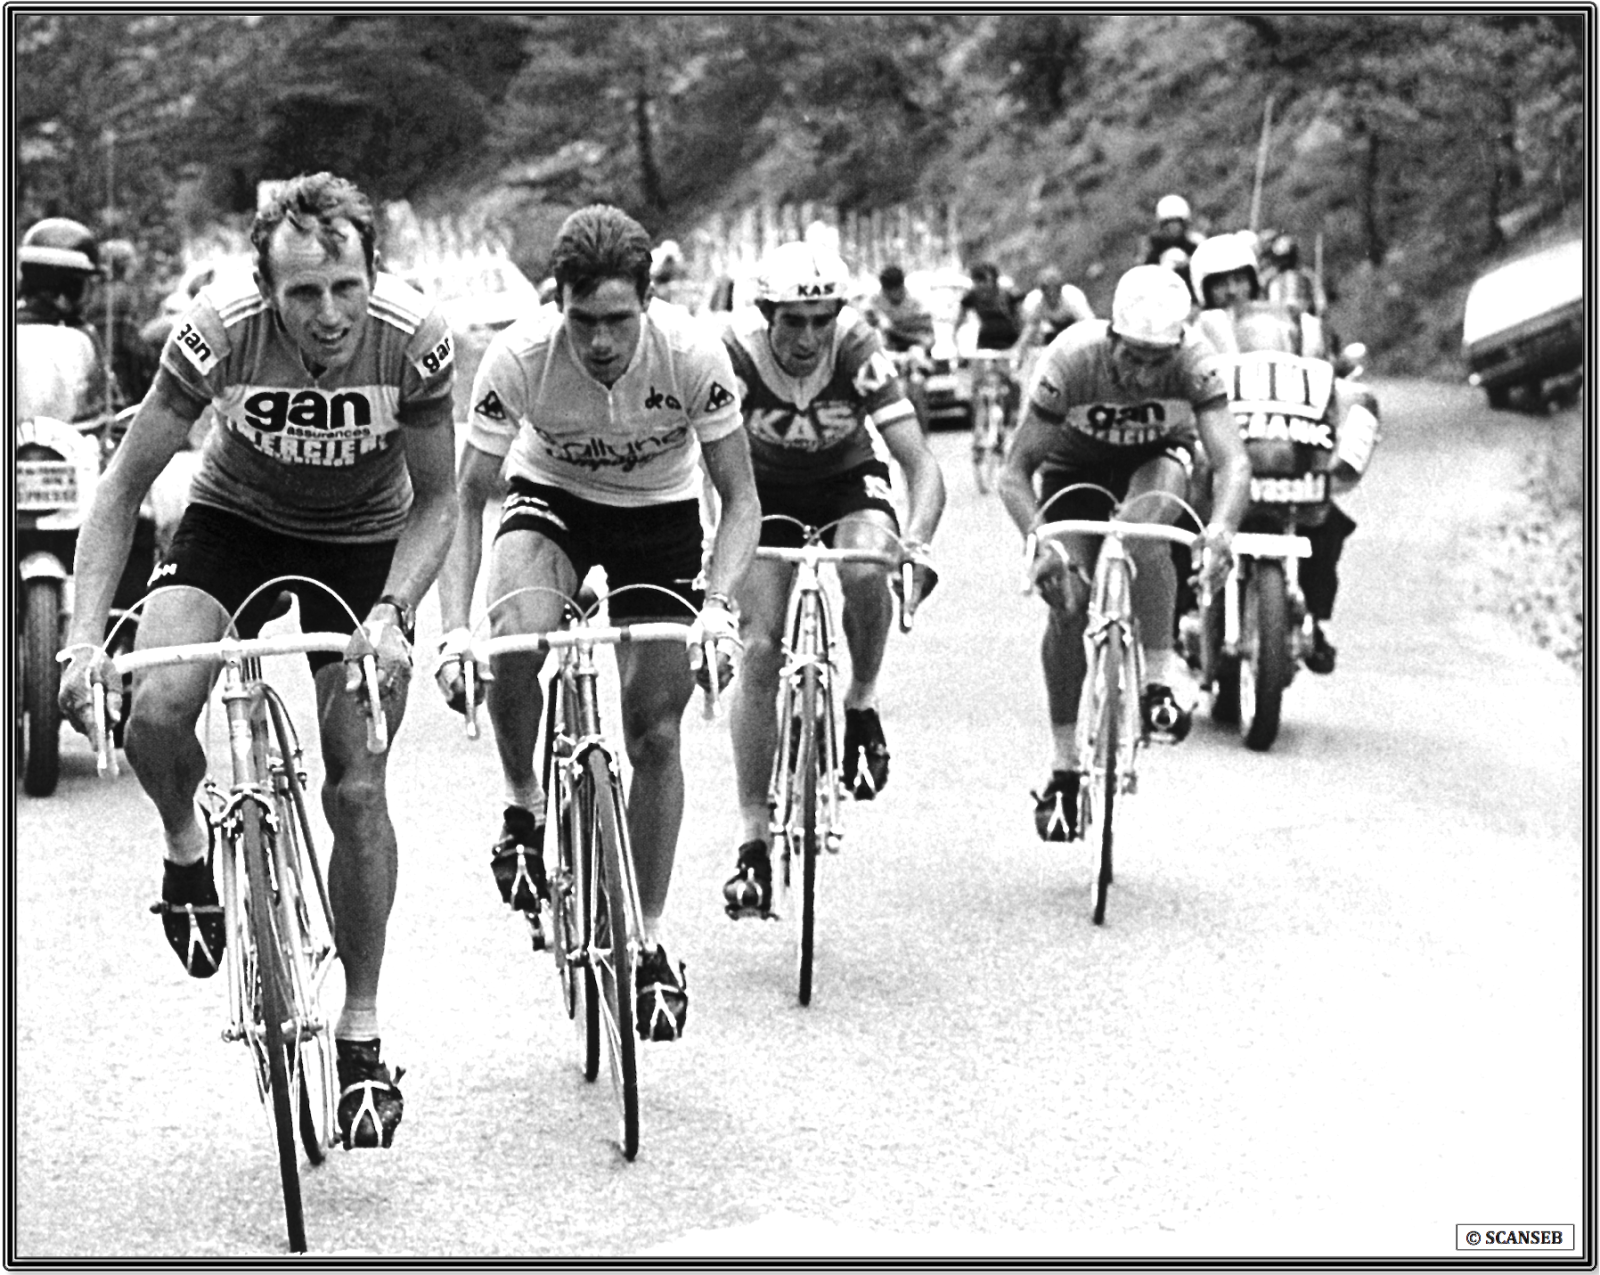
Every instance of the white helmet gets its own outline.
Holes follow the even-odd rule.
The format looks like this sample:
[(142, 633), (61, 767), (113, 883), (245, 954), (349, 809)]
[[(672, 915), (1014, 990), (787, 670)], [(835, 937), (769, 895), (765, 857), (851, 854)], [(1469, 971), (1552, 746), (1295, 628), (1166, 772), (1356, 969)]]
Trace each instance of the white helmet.
[(773, 249), (764, 260), (757, 281), (756, 300), (776, 304), (820, 300), (844, 300), (849, 287), (849, 273), (844, 263), (836, 254), (804, 242), (790, 242)]
[(1173, 271), (1158, 265), (1137, 265), (1126, 272), (1117, 283), (1112, 302), (1111, 331), (1120, 337), (1147, 345), (1176, 346), (1181, 342), (1190, 311), (1189, 292), (1182, 279)]
[(1187, 221), (1191, 220), (1191, 209), (1186, 199), (1179, 195), (1173, 194), (1162, 197), (1157, 203), (1155, 213), (1157, 222), (1173, 219)]
[(1195, 297), (1203, 308), (1208, 305), (1205, 290), (1206, 280), (1217, 276), (1248, 269), (1259, 287), (1259, 266), (1252, 236), (1247, 231), (1210, 236), (1195, 248), (1189, 263), (1189, 274)]

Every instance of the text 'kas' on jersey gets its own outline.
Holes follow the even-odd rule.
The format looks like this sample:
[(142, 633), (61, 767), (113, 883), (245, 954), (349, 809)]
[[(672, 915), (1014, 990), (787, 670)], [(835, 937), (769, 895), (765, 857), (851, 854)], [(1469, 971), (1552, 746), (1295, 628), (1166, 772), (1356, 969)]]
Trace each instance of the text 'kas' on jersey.
[(162, 365), (195, 399), (212, 403), (219, 423), (210, 433), (192, 487), (191, 500), (234, 512), (283, 534), (333, 542), (357, 543), (393, 540), (404, 526), (414, 496), (398, 432), (419, 410), (451, 399), (454, 364), (453, 340), (447, 324), (420, 293), (395, 277), (379, 273), (372, 290), (366, 327), (349, 364), (314, 376), (276, 315), (247, 275), (206, 286), (174, 328), (163, 349)]
[(739, 383), (754, 472), (763, 483), (802, 485), (847, 471), (875, 457), (874, 441), (868, 422), (880, 430), (901, 421), (915, 421), (914, 411), (876, 332), (854, 309), (843, 307), (834, 329), (834, 343), (810, 374), (798, 379), (780, 369), (769, 345), (766, 320), (757, 308), (740, 311), (728, 318), (722, 334)]
[(608, 389), (581, 364), (570, 343), (559, 308), (548, 304), (495, 335), (485, 353), (474, 383), (467, 441), (488, 454), (507, 457), (507, 475), (559, 488), (592, 502), (636, 508), (698, 498), (701, 492), (700, 446), (732, 434), (741, 425), (733, 370), (715, 333), (680, 307), (655, 298), (646, 308), (635, 353), (616, 383)]
[(1192, 442), (1196, 436), (1196, 409), (1227, 402), (1227, 390), (1218, 369), (1214, 351), (1199, 338), (1187, 333), (1174, 357), (1149, 373), (1145, 383), (1134, 389), (1119, 382), (1110, 359), (1109, 323), (1105, 320), (1078, 322), (1057, 336), (1044, 352), (1030, 388), (1031, 402), (1050, 418), (1064, 418), (1052, 447), (1063, 458), (1093, 459), (1121, 449), (1168, 441)]

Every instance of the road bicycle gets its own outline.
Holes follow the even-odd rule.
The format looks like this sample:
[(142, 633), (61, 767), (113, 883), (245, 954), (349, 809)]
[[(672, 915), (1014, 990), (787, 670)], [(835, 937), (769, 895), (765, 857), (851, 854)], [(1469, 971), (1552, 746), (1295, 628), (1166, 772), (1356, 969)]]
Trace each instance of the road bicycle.
[[(637, 1156), (640, 1132), (635, 1009), (636, 973), (643, 946), (643, 920), (628, 825), (624, 786), (618, 756), (606, 741), (601, 723), (596, 648), (664, 641), (691, 644), (698, 632), (689, 624), (673, 621), (640, 621), (611, 626), (595, 618), (606, 598), (576, 600), (544, 586), (528, 586), (495, 602), (495, 607), (521, 592), (554, 592), (564, 603), (561, 629), (475, 639), (461, 660), (469, 737), (478, 738), (476, 668), (503, 654), (554, 651), (559, 656), (545, 699), (542, 763), (547, 806), (547, 829), (554, 832), (556, 863), (549, 877), (553, 951), (566, 1013), (579, 1026), (585, 1080), (597, 1080), (603, 1040), (618, 1112), (620, 1148), (629, 1162)], [(708, 717), (718, 712), (718, 677), (712, 675), (706, 688)], [(716, 669), (715, 650), (701, 649), (708, 668)], [(658, 587), (632, 584), (607, 594), (614, 599), (626, 590)]]
[(974, 391), (972, 453), (975, 481), (979, 492), (986, 494), (994, 489), (1000, 467), (1006, 454), (1014, 422), (1008, 409), (1012, 388), (1013, 353), (1008, 350), (977, 350), (966, 357), (976, 370)]
[[(332, 1022), (322, 1006), (322, 993), (336, 960), (333, 920), (324, 872), (312, 833), (302, 750), (287, 705), (262, 672), (264, 658), (312, 653), (345, 654), (354, 644), (350, 634), (316, 632), (165, 646), (114, 655), (111, 662), (119, 678), (149, 669), (182, 665), (220, 665), (219, 694), (226, 718), (232, 775), (226, 787), (207, 775), (201, 803), (221, 872), (220, 897), (226, 935), (223, 956), (230, 1014), (222, 1039), (245, 1042), (252, 1052), (257, 1090), (274, 1130), (290, 1251), (305, 1252), (306, 1238), (299, 1165), (300, 1146), (311, 1165), (321, 1164), (336, 1138), (337, 1085)], [(388, 747), (387, 719), (378, 696), (375, 655), (369, 643), (359, 657), (367, 699), (369, 752), (383, 753)], [(100, 775), (114, 778), (118, 772), (103, 682), (93, 681), (94, 741)], [(320, 583), (288, 575), (265, 583), (251, 594), (229, 620), (231, 633), (244, 606), (270, 588)]]
[[(912, 574), (914, 570), (898, 537), (884, 528), (878, 529), (899, 551), (828, 547), (823, 541), (839, 520), (816, 529), (786, 515), (767, 515), (762, 522), (781, 520), (796, 524), (804, 541), (800, 547), (759, 547), (757, 558), (793, 564), (796, 568), (787, 603), (784, 646), (777, 701), (778, 743), (769, 791), (773, 886), (770, 915), (797, 914), (798, 999), (801, 1005), (810, 1005), (813, 986), (815, 939), (815, 877), (820, 852), (837, 853), (844, 841), (843, 794), (835, 693), (835, 631), (830, 600), (821, 576), (822, 564), (863, 563), (899, 571), (900, 629), (909, 633), (915, 608)], [(797, 875), (799, 889), (798, 912), (793, 907)]]
[[(1145, 681), (1144, 653), (1132, 600), (1134, 566), (1125, 546), (1129, 540), (1158, 540), (1192, 549), (1199, 539), (1196, 533), (1172, 525), (1125, 521), (1129, 508), (1149, 496), (1171, 500), (1194, 518), (1194, 512), (1183, 500), (1164, 492), (1147, 492), (1118, 504), (1113, 493), (1095, 484), (1079, 483), (1065, 487), (1047, 502), (1026, 539), (1025, 591), (1032, 591), (1032, 566), (1040, 545), (1047, 545), (1074, 569), (1058, 536), (1085, 535), (1102, 538), (1090, 585), (1084, 641), (1087, 669), (1080, 696), (1076, 743), (1078, 775), (1077, 834), (1094, 855), (1098, 833), (1098, 862), (1092, 865), (1093, 922), (1104, 924), (1108, 889), (1113, 880), (1114, 820), (1118, 797), (1136, 792), (1138, 752), (1148, 740), (1140, 700)], [(1043, 520), (1048, 504), (1074, 490), (1101, 491), (1114, 507), (1109, 520), (1077, 519)]]

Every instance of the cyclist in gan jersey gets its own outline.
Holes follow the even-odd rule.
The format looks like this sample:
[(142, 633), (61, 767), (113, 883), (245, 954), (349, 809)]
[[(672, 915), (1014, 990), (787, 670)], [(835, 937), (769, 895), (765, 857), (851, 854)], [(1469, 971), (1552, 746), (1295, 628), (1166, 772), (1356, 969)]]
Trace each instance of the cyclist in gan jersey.
[[(1248, 506), (1250, 466), (1209, 348), (1186, 331), (1189, 291), (1173, 271), (1143, 264), (1124, 274), (1114, 293), (1111, 321), (1080, 322), (1059, 336), (1046, 351), (1031, 388), (1031, 398), (999, 482), (999, 492), (1017, 527), (1026, 535), (1040, 509), (1048, 520), (1109, 516), (1102, 493), (1081, 490), (1050, 499), (1072, 483), (1095, 483), (1120, 498), (1150, 491), (1185, 496), (1197, 433), (1212, 461), (1219, 482), (1213, 518), (1204, 531), (1207, 572), (1216, 585), (1226, 576), (1229, 544)], [(1072, 569), (1053, 551), (1040, 553), (1032, 567), (1035, 585), (1049, 606), (1042, 656), (1054, 751), (1051, 779), (1035, 797), (1037, 829), (1045, 840), (1069, 840), (1077, 835), (1076, 720), (1085, 670), (1085, 609), (1098, 539), (1079, 535), (1064, 542)], [(1153, 737), (1177, 743), (1189, 729), (1195, 694), (1188, 671), (1173, 650), (1174, 568), (1166, 543), (1148, 540), (1127, 546), (1134, 563), (1133, 604), (1146, 654), (1147, 685), (1140, 696), (1145, 719)], [(1129, 511), (1132, 521), (1174, 522), (1178, 511), (1172, 502), (1148, 500)], [(1174, 684), (1189, 692), (1180, 703)]]
[[(102, 480), (76, 551), (77, 599), (61, 693), (62, 707), (79, 730), (91, 733), (88, 675), (97, 662), (115, 698), (117, 681), (97, 648), (142, 498), (209, 404), (217, 415), (167, 562), (156, 571), (147, 604), (137, 634), (140, 649), (216, 640), (247, 594), (270, 577), (293, 573), (325, 582), (365, 619), (351, 649), (366, 639), (376, 648), (385, 709), (397, 729), (406, 704), (415, 608), (433, 580), (454, 532), (451, 335), (442, 318), (414, 290), (378, 270), (371, 203), (354, 185), (327, 172), (291, 180), (255, 217), (255, 280), (203, 290), (165, 343), (157, 376)], [(312, 656), (325, 768), (323, 804), (334, 839), (327, 877), (347, 991), (335, 1029), (340, 1084), (339, 1125), (345, 1146), (388, 1146), (402, 1114), (402, 1097), (381, 1059), (376, 997), (396, 879), (397, 847), (385, 791), (387, 757), (367, 753), (362, 702), (350, 693), (359, 674), (332, 656)], [(167, 844), (161, 909), (167, 939), (196, 978), (215, 973), (225, 937), (206, 836), (193, 799), (207, 764), (195, 727), (216, 675), (214, 668), (180, 666), (150, 670), (137, 679), (125, 738), (128, 760), (159, 811)], [(352, 631), (351, 620), (321, 589), (300, 593), (303, 629)], [(255, 635), (276, 599), (261, 596), (239, 614), (239, 634)]]
[[(561, 624), (561, 595), (573, 596), (592, 565), (605, 567), (611, 620), (682, 617), (685, 602), (699, 610), (699, 631), (728, 649), (738, 640), (731, 597), (756, 548), (760, 516), (732, 368), (720, 343), (682, 308), (649, 297), (652, 245), (643, 227), (616, 208), (594, 204), (566, 218), (551, 253), (557, 299), (493, 337), (477, 372), (467, 443), (459, 465), (459, 528), (439, 584), (445, 634), (437, 677), (456, 711), (466, 708), (461, 663), (468, 644), (469, 608), (481, 561), (483, 513), (505, 463), (510, 480), (490, 558), (488, 584), (493, 634), (547, 631)], [(626, 806), (645, 926), (637, 993), (640, 1033), (658, 1041), (678, 1038), (688, 1004), (680, 964), (674, 969), (660, 935), (685, 797), (678, 732), (695, 680), (686, 649), (663, 643), (617, 647), (624, 739), (633, 774)], [(497, 657), (487, 695), (504, 783), (507, 810), (490, 864), (504, 901), (537, 917), (548, 890), (543, 860), (545, 795), (533, 764), (543, 702), (539, 682), (542, 654)], [(702, 462), (724, 510), (699, 589), (703, 536), (699, 502)], [(630, 583), (657, 587), (615, 592)]]
[[(883, 551), (886, 531), (898, 532), (888, 466), (874, 448), (874, 429), (905, 474), (910, 504), (904, 544), (915, 568), (911, 608), (937, 581), (927, 551), (944, 506), (944, 481), (874, 328), (843, 302), (850, 276), (837, 255), (805, 243), (788, 243), (769, 253), (757, 283), (757, 307), (731, 315), (722, 333), (743, 396), (743, 412), (763, 515), (784, 514), (814, 528), (838, 524), (826, 537), (833, 546)], [(757, 560), (738, 591), (745, 648), (742, 688), (730, 712), (742, 833), (735, 874), (723, 888), (730, 916), (767, 912), (771, 898), (768, 786), (777, 742), (774, 706), (782, 660), (786, 604), (794, 569), (790, 564)], [(892, 602), (880, 566), (841, 563), (842, 622), (851, 660), (851, 681), (845, 695), (844, 778), (858, 799), (871, 799), (887, 781), (889, 754), (877, 713), (877, 683), (892, 616)], [(799, 546), (799, 529), (790, 521), (762, 523), (762, 545)]]

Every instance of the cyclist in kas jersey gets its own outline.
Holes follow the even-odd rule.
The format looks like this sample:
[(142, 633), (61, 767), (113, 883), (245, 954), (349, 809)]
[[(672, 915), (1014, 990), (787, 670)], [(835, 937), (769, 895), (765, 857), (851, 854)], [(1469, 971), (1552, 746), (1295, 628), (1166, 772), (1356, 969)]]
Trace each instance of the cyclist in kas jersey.
[[(1230, 542), (1249, 501), (1250, 466), (1209, 348), (1187, 331), (1189, 292), (1174, 271), (1145, 264), (1128, 271), (1115, 288), (1111, 320), (1076, 323), (1047, 348), (1032, 384), (1030, 401), (1001, 476), (998, 490), (1015, 524), (1025, 535), (1046, 503), (1045, 519), (1104, 518), (1110, 513), (1102, 493), (1081, 490), (1047, 502), (1071, 483), (1095, 483), (1121, 498), (1150, 491), (1186, 496), (1196, 436), (1209, 452), (1218, 481), (1216, 512), (1203, 532), (1211, 581), (1220, 584), (1227, 569)], [(1052, 776), (1036, 797), (1036, 824), (1045, 840), (1066, 840), (1076, 835), (1077, 785), (1075, 734), (1080, 690), (1086, 671), (1083, 637), (1094, 547), (1069, 543), (1070, 568), (1056, 552), (1040, 552), (1033, 565), (1034, 583), (1049, 607), (1042, 654), (1053, 747)], [(1140, 703), (1152, 738), (1176, 743), (1187, 734), (1197, 693), (1190, 674), (1173, 649), (1174, 567), (1166, 545), (1159, 541), (1129, 544), (1135, 566), (1133, 604), (1145, 650), (1147, 682)], [(1133, 521), (1175, 522), (1180, 511), (1172, 502), (1147, 500), (1129, 512)]]
[[(483, 512), (505, 464), (510, 479), (490, 557), (487, 589), (492, 613), (495, 634), (547, 631), (561, 624), (560, 593), (572, 597), (591, 566), (605, 567), (611, 621), (681, 618), (685, 604), (697, 611), (700, 631), (730, 651), (738, 639), (732, 596), (757, 547), (759, 511), (732, 367), (717, 337), (680, 307), (651, 298), (651, 244), (645, 229), (617, 208), (596, 204), (571, 214), (560, 229), (551, 255), (557, 298), (494, 336), (477, 372), (467, 442), (459, 467), (459, 522), (439, 587), (445, 630), (437, 679), (458, 712), (466, 708), (461, 664), (469, 641), (469, 608), (481, 561)], [(643, 914), (645, 948), (638, 973), (638, 1020), (651, 1039), (675, 1039), (682, 1032), (688, 1003), (681, 966), (668, 958), (660, 936), (684, 802), (679, 726), (695, 683), (688, 650), (669, 643), (617, 647), (625, 747), (633, 772), (626, 806)], [(538, 678), (544, 656), (519, 654), (496, 659), (486, 695), (504, 782), (506, 810), (490, 864), (502, 898), (512, 907), (536, 914), (548, 888), (543, 858), (545, 795), (533, 763), (543, 700)], [(722, 516), (702, 574), (701, 463), (721, 501)], [(657, 586), (614, 593), (630, 583)]]
[[(97, 647), (142, 498), (209, 404), (217, 415), (167, 561), (158, 571), (138, 631), (139, 648), (216, 640), (230, 615), (260, 583), (288, 573), (327, 584), (365, 619), (351, 646), (375, 646), (385, 709), (396, 729), (405, 709), (415, 608), (434, 578), (453, 534), (452, 339), (444, 320), (417, 292), (376, 268), (375, 224), (368, 197), (342, 177), (322, 173), (294, 178), (257, 213), (252, 229), (256, 274), (203, 290), (166, 341), (157, 377), (103, 479), (77, 546), (77, 597), (61, 690), (62, 707), (79, 731), (91, 733), (89, 670), (97, 663), (114, 700), (119, 684)], [(399, 857), (386, 796), (387, 755), (368, 754), (356, 665), (312, 654), (325, 769), (323, 805), (334, 837), (327, 879), (347, 987), (336, 1033), (340, 1132), (347, 1146), (388, 1146), (403, 1113), (402, 1095), (381, 1059), (377, 994)], [(126, 732), (127, 758), (161, 816), (167, 850), (160, 911), (168, 941), (195, 978), (215, 973), (225, 937), (206, 831), (194, 800), (207, 760), (195, 730), (216, 670), (180, 666), (149, 671), (137, 682)], [(306, 631), (352, 631), (351, 619), (321, 589), (301, 592), (301, 624)], [(277, 599), (262, 595), (239, 615), (238, 635), (254, 636)]]
[[(785, 514), (813, 528), (840, 521), (826, 539), (834, 546), (887, 551), (885, 531), (899, 533), (888, 466), (876, 444), (879, 439), (905, 474), (909, 510), (904, 542), (916, 567), (910, 608), (937, 583), (927, 552), (944, 505), (943, 479), (876, 331), (843, 301), (850, 281), (844, 262), (829, 250), (793, 242), (774, 249), (762, 264), (755, 307), (731, 315), (722, 334), (743, 394), (743, 412), (763, 515)], [(793, 566), (757, 560), (738, 591), (745, 652), (742, 687), (730, 712), (742, 833), (735, 873), (723, 891), (734, 912), (767, 910), (771, 896), (768, 787), (777, 740), (774, 706), (782, 659), (783, 627)], [(890, 757), (877, 710), (878, 681), (892, 616), (892, 601), (883, 568), (870, 564), (841, 565), (842, 622), (852, 668), (846, 693), (843, 774), (858, 800), (871, 799), (887, 783)], [(762, 545), (799, 546), (799, 530), (787, 520), (762, 525)]]

